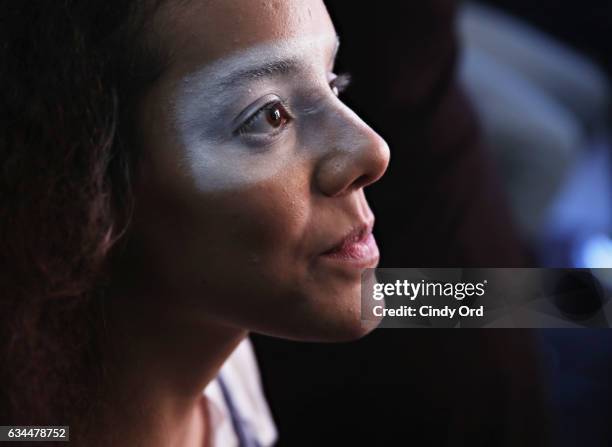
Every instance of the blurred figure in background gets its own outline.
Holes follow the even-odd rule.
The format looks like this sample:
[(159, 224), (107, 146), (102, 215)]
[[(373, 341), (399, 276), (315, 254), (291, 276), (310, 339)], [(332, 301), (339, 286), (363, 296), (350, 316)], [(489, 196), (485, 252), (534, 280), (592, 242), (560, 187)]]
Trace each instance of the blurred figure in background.
[(594, 62), (556, 39), (501, 11), (475, 3), (467, 3), (462, 6), (458, 21), (458, 32), (462, 47), (460, 78), (477, 109), (487, 145), (497, 163), (514, 213), (524, 234), (535, 244), (550, 237), (545, 233), (551, 229), (547, 221), (552, 211), (553, 205), (574, 167), (603, 137), (607, 131), (610, 96), (609, 83), (604, 71)]
[[(462, 4), (457, 27), (462, 47), (460, 78), (476, 107), (487, 143), (502, 175), (504, 185), (521, 229), (534, 247), (539, 265), (557, 267), (612, 267), (612, 172), (610, 136), (610, 76), (612, 65), (612, 45), (608, 35), (612, 20), (612, 4), (601, 0), (574, 2), (507, 0), (488, 0), (500, 9), (478, 3)], [(560, 446), (608, 446), (612, 439), (612, 390), (609, 379), (612, 368), (612, 335), (609, 330), (549, 330), (539, 331), (542, 361), (548, 363), (546, 383), (553, 397), (556, 425), (554, 444)]]
[(612, 16), (612, 4), (607, 0), (597, 0), (567, 1), (561, 2), (553, 0), (481, 0), (482, 3), (487, 3), (522, 19), (553, 37), (585, 55), (599, 64), (609, 76), (612, 72), (612, 42), (609, 37), (610, 23)]

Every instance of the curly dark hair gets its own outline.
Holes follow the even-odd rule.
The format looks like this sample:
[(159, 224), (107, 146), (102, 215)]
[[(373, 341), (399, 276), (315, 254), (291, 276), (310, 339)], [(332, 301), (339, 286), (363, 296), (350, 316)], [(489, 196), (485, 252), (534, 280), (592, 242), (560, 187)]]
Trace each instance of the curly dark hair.
[(0, 421), (4, 424), (67, 424), (92, 412), (103, 371), (102, 351), (99, 342), (103, 327), (103, 316), (100, 310), (106, 265), (126, 233), (134, 200), (131, 187), (139, 152), (133, 119), (135, 105), (162, 70), (163, 57), (148, 28), (159, 1), (65, 0), (50, 3), (25, 0), (0, 4), (0, 315)]

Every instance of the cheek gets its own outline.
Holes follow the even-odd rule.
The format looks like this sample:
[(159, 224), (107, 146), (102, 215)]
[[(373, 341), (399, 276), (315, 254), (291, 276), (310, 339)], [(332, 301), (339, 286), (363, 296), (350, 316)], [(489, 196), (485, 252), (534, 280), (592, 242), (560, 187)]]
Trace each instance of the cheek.
[(189, 220), (193, 223), (190, 237), (186, 237), (184, 241), (190, 264), (189, 273), (184, 281), (190, 295), (201, 304), (205, 303), (208, 310), (219, 316), (225, 316), (236, 321), (243, 318), (242, 325), (252, 326), (253, 311), (261, 319), (266, 319), (259, 312), (271, 313), (275, 307), (272, 303), (284, 302), (288, 296), (294, 296), (308, 268), (307, 258), (304, 254), (311, 218), (308, 182), (304, 171), (295, 170), (278, 177), (237, 190), (199, 196), (199, 207), (194, 210)]
[[(229, 285), (236, 285), (238, 275), (245, 284), (278, 284), (280, 278), (294, 282), (299, 271), (307, 268), (305, 250), (312, 218), (310, 183), (310, 169), (307, 161), (287, 163), (272, 176), (257, 176), (257, 164), (251, 162), (251, 169), (238, 168), (238, 162), (226, 164), (234, 169), (210, 171), (203, 169), (180, 173), (152, 171), (146, 189), (141, 195), (138, 230), (144, 239), (142, 245), (156, 248), (151, 257), (158, 266), (154, 269), (169, 280), (171, 288), (179, 287), (191, 295), (205, 283), (207, 290), (227, 294)], [(234, 188), (205, 188), (201, 186), (215, 178), (224, 178), (225, 186), (232, 184)], [(245, 176), (238, 175), (244, 169)]]
[(306, 235), (311, 215), (308, 178), (304, 170), (294, 169), (255, 184), (250, 184), (233, 191), (225, 191), (210, 195), (202, 201), (209, 212), (204, 212), (196, 217), (214, 238), (211, 242), (219, 251), (224, 253), (223, 259), (231, 266), (232, 263), (241, 264), (246, 260), (252, 264), (273, 265), (288, 261), (294, 261)]
[(296, 145), (295, 138), (285, 139), (282, 145), (259, 153), (238, 145), (226, 144), (213, 147), (208, 144), (193, 144), (185, 145), (186, 168), (188, 181), (184, 188), (191, 199), (185, 205), (189, 215), (186, 219), (194, 223), (194, 231), (203, 232), (207, 235), (205, 247), (216, 254), (215, 265), (222, 266), (230, 270), (233, 265), (255, 267), (259, 265), (275, 268), (282, 263), (295, 263), (295, 256), (305, 234), (311, 215), (310, 190), (312, 161), (298, 156), (292, 148)]
[[(240, 315), (248, 317), (247, 309), (262, 309), (267, 303), (283, 301), (285, 297), (295, 295), (297, 284), (301, 284), (309, 266), (305, 248), (310, 246), (307, 240), (312, 222), (310, 191), (310, 178), (307, 167), (295, 165), (293, 169), (280, 173), (272, 178), (237, 189), (213, 192), (200, 190), (184, 181), (172, 181), (168, 178), (152, 190), (153, 181), (149, 182), (147, 193), (139, 203), (140, 207), (137, 218), (136, 237), (140, 243), (134, 247), (143, 254), (146, 276), (157, 282), (151, 287), (167, 289), (174, 297), (182, 296), (185, 301), (185, 308), (194, 310), (205, 306), (207, 314), (234, 318)], [(246, 302), (252, 302), (254, 306), (246, 306)]]

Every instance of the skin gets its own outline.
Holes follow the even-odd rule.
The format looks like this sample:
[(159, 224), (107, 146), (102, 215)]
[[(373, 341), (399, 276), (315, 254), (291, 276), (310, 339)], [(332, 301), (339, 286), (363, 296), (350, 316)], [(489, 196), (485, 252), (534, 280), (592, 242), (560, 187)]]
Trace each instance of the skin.
[[(250, 331), (299, 340), (338, 341), (360, 338), (375, 326), (360, 319), (360, 284), (363, 269), (321, 256), (354, 228), (374, 221), (362, 189), (382, 177), (390, 154), (386, 143), (338, 98), (333, 89), (333, 62), (338, 43), (335, 30), (321, 0), (254, 1), (250, 0), (193, 1), (179, 8), (164, 4), (152, 22), (171, 59), (163, 75), (143, 99), (138, 118), (144, 154), (136, 180), (137, 203), (127, 247), (114, 267), (114, 283), (108, 304), (109, 344), (116, 367), (109, 367), (108, 407), (113, 411), (104, 418), (117, 436), (113, 445), (201, 445), (206, 433), (201, 394), (229, 354)], [(292, 70), (219, 87), (223, 77), (260, 63), (293, 60)], [(263, 115), (251, 122), (248, 131), (236, 134), (234, 129), (266, 102), (282, 99), (288, 112), (280, 131)]]

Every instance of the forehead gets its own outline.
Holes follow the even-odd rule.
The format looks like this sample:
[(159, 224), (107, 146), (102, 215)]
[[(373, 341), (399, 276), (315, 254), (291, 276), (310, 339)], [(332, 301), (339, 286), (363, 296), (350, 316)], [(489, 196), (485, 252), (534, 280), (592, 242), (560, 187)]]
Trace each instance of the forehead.
[(180, 74), (188, 73), (199, 67), (242, 52), (253, 47), (274, 45), (275, 42), (308, 42), (325, 40), (335, 43), (335, 31), (323, 2), (319, 0), (191, 0), (175, 3), (169, 2), (157, 12), (157, 28), (170, 55), (172, 69)]

